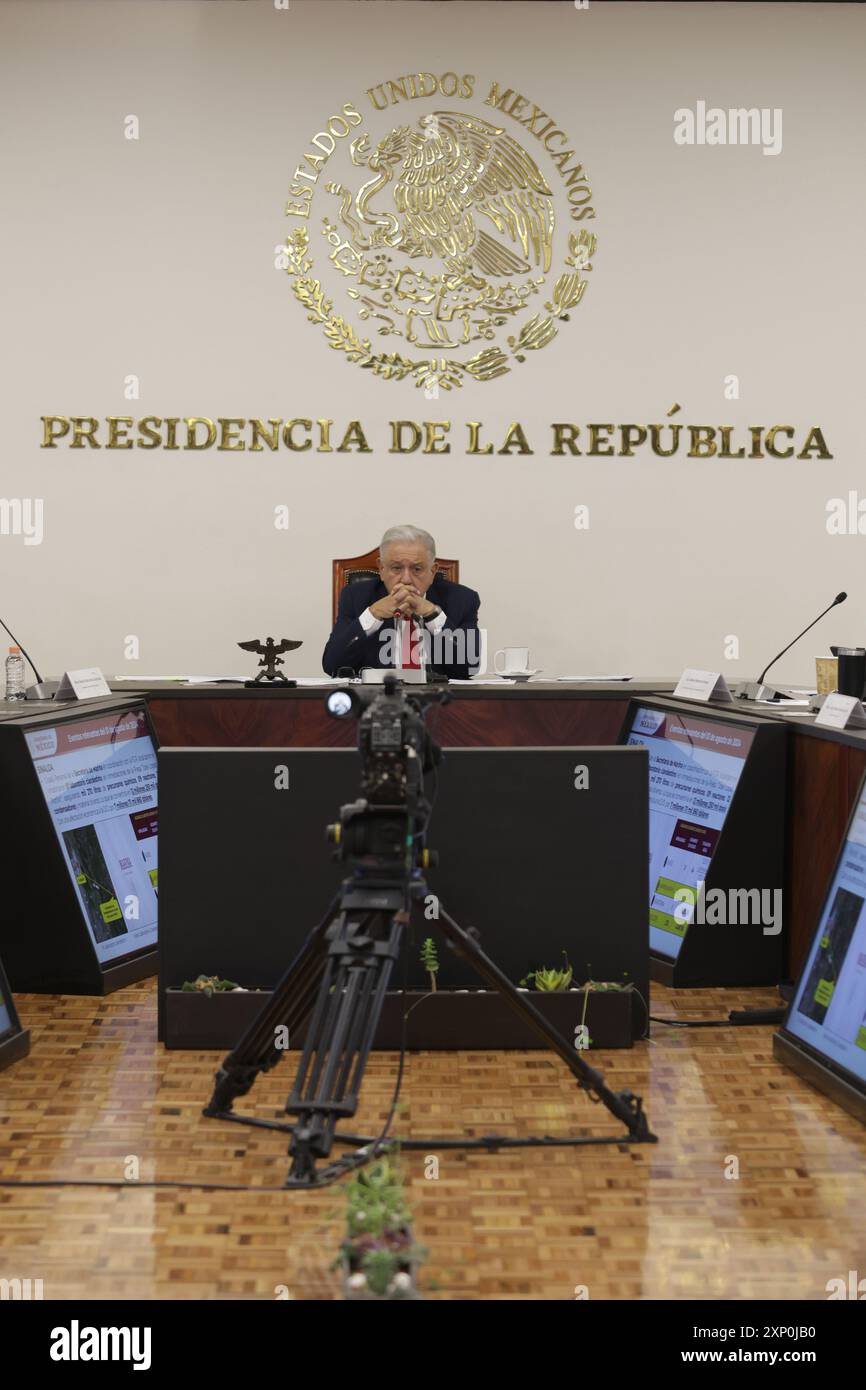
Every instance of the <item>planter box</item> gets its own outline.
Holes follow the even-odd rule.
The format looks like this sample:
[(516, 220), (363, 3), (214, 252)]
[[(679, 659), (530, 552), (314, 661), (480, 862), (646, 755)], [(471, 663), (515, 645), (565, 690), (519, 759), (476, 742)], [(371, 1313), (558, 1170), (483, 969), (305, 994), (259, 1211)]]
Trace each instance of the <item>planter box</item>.
[[(483, 991), (387, 994), (374, 1044), (374, 1049), (399, 1051), (402, 1043), (403, 1015), (409, 1011), (405, 1043), (410, 1050), (533, 1050), (547, 1047), (542, 1037), (513, 1012), (497, 992)], [(170, 1049), (231, 1050), (271, 996), (269, 991), (218, 993), (209, 998), (193, 992), (170, 988), (165, 995), (165, 1046)], [(633, 1013), (643, 1015), (643, 1008), (637, 1009), (632, 990), (591, 991), (585, 1015), (592, 1049), (629, 1048), (633, 1043)], [(573, 1039), (584, 1014), (584, 990), (572, 990), (562, 993), (528, 992), (527, 997), (566, 1039)], [(302, 1046), (302, 1032), (290, 1040), (293, 1049)], [(643, 1032), (643, 1017), (636, 1026)]]
[(210, 999), (198, 992), (170, 989), (165, 992), (165, 1047), (170, 1048), (230, 1050), (256, 1018), (271, 995), (271, 991), (252, 991), (215, 993)]
[[(399, 1050), (402, 1041), (403, 1015), (409, 1011), (406, 1027), (407, 1047), (425, 1050), (546, 1049), (546, 1041), (494, 991), (442, 992), (430, 994), (409, 991), (405, 996), (387, 994), (375, 1040), (376, 1049)], [(632, 991), (591, 991), (585, 1017), (593, 1048), (632, 1047)], [(572, 1041), (582, 1020), (585, 993), (581, 989), (557, 993), (528, 990), (526, 997), (565, 1038)]]

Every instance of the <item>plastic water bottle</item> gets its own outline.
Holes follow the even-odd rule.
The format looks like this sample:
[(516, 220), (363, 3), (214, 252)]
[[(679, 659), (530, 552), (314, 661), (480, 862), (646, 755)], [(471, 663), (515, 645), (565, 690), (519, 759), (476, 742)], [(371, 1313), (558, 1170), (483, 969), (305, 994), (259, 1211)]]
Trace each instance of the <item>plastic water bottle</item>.
[(10, 646), (5, 665), (6, 688), (5, 697), (7, 701), (25, 700), (25, 663), (18, 646)]

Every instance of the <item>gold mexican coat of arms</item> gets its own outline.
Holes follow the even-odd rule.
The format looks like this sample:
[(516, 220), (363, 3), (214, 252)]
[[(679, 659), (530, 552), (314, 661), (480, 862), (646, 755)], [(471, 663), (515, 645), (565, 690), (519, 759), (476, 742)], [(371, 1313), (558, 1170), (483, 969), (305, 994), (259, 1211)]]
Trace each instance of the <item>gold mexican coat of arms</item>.
[[(310, 321), (321, 325), (331, 346), (362, 367), (388, 379), (413, 378), (415, 385), (435, 391), (500, 377), (555, 338), (584, 293), (596, 246), (595, 234), (565, 226), (556, 267), (557, 195), (539, 163), (503, 123), (469, 111), (435, 109), (387, 130), (374, 145), (368, 130), (346, 138), (364, 119), (351, 103), (312, 142), (316, 150), (297, 171), (287, 212), (304, 218), (280, 250), (295, 293)], [(342, 181), (333, 174), (341, 156), (347, 169)], [(325, 269), (316, 275), (315, 263), (323, 250), (327, 257)]]

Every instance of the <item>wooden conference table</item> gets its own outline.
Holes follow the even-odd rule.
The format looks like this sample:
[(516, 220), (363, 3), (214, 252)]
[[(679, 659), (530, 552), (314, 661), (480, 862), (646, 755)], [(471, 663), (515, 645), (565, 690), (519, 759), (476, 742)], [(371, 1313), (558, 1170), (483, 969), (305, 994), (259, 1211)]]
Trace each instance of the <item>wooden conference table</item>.
[[(736, 703), (705, 706), (730, 714), (743, 713), (789, 723), (785, 905), (788, 927), (788, 971), (795, 975), (808, 948), (850, 811), (866, 766), (866, 734), (814, 728), (814, 717)], [(605, 683), (532, 682), (512, 685), (475, 684), (448, 687), (449, 701), (431, 715), (433, 735), (443, 747), (496, 746), (612, 745), (616, 740), (631, 697), (671, 694), (676, 681), (661, 678)], [(333, 719), (323, 707), (327, 686), (247, 689), (239, 685), (181, 685), (171, 681), (144, 683), (125, 681), (111, 684), (119, 696), (145, 695), (160, 744), (177, 746), (334, 747), (354, 745), (358, 734), (355, 721)], [(0, 702), (0, 719), (70, 707)], [(424, 693), (429, 687), (414, 687), (412, 693)], [(697, 713), (702, 705), (683, 705)]]

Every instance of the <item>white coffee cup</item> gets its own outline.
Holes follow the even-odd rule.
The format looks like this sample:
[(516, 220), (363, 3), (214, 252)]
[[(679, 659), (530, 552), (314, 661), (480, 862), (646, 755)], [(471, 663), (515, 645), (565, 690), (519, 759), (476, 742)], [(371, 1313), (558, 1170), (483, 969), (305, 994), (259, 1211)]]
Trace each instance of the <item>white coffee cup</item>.
[[(529, 648), (521, 648), (511, 647), (497, 650), (494, 657), (494, 669), (497, 675), (503, 676), (513, 672), (522, 673), (527, 671), (529, 667)], [(498, 660), (500, 656), (504, 656), (505, 660), (504, 668), (500, 670)]]

